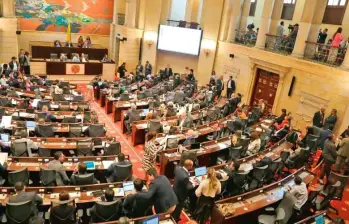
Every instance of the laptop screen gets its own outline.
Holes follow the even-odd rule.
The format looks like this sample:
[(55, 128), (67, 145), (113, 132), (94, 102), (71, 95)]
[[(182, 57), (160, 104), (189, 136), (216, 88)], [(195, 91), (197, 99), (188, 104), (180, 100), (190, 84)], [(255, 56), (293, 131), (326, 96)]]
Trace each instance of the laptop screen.
[(89, 169), (95, 169), (95, 165), (94, 161), (86, 161), (84, 162), (88, 170)]
[(9, 142), (9, 134), (1, 134), (1, 140), (5, 142)]
[(133, 182), (129, 181), (131, 182), (124, 182), (123, 184), (124, 192), (129, 192), (134, 190), (134, 186)]
[(192, 143), (191, 146), (192, 151), (194, 149), (200, 149), (200, 143)]
[(32, 121), (26, 121), (26, 127), (29, 128), (35, 128), (36, 126), (36, 122)]
[(197, 177), (202, 176), (207, 174), (207, 172), (206, 167), (198, 167), (200, 168), (196, 168), (195, 171), (195, 176)]
[(157, 216), (153, 216), (155, 217), (152, 217), (143, 221), (142, 223), (145, 224), (159, 224), (159, 217)]
[(98, 84), (100, 87), (103, 83), (104, 82), (98, 82)]
[(320, 216), (315, 217), (315, 223), (318, 224), (325, 224), (325, 220), (323, 215), (318, 215)]

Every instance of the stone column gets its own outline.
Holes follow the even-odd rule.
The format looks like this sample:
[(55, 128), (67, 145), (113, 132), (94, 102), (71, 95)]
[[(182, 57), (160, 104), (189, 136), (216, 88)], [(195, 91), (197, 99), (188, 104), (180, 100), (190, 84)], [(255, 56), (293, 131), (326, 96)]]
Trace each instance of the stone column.
[(316, 10), (314, 11), (317, 13), (314, 13), (312, 23), (310, 30), (309, 36), (308, 37), (308, 41), (312, 42), (316, 42), (318, 37), (319, 32), (327, 5), (327, 0), (317, 0)]
[(229, 28), (230, 18), (232, 14), (232, 1), (234, 0), (225, 0), (224, 2), (223, 11), (222, 20), (221, 24), (219, 40), (222, 41), (226, 40), (227, 38)]
[(260, 20), (259, 32), (258, 35), (255, 48), (264, 49), (265, 46), (266, 36), (269, 32), (270, 23), (272, 11), (273, 11), (274, 4), (274, 0), (265, 0), (262, 7), (262, 14)]
[(172, 4), (172, 1), (170, 0), (163, 0), (162, 3), (162, 7), (160, 21), (161, 24), (167, 24), (167, 20), (169, 19), (170, 15), (171, 8)]
[(15, 17), (15, 5), (14, 0), (3, 0), (3, 17)]
[(307, 0), (304, 5), (304, 7), (303, 12), (301, 17), (301, 21), (299, 25), (299, 28), (296, 40), (292, 54), (292, 56), (299, 58), (303, 58), (305, 48), (306, 44), (305, 41), (307, 41), (315, 11), (316, 9), (317, 1), (319, 0)]
[(131, 27), (134, 28), (136, 24), (137, 5), (137, 1), (135, 0), (127, 0), (126, 3), (126, 11), (125, 24), (127, 27)]
[(279, 25), (281, 17), (283, 6), (283, 0), (275, 0), (274, 7), (272, 13), (270, 26), (270, 30), (269, 33), (274, 35), (276, 34), (276, 30)]
[(249, 14), (251, 4), (251, 0), (244, 0), (244, 2), (242, 10), (241, 17), (240, 21), (239, 30), (245, 31), (247, 26), (247, 21)]
[(113, 13), (113, 24), (118, 24), (118, 1), (120, 0), (114, 0)]
[(227, 41), (230, 41), (234, 39), (235, 35), (235, 29), (239, 28), (238, 27), (238, 24), (241, 10), (243, 2), (244, 1), (238, 0), (232, 0), (232, 13), (230, 19), (229, 28), (228, 32)]

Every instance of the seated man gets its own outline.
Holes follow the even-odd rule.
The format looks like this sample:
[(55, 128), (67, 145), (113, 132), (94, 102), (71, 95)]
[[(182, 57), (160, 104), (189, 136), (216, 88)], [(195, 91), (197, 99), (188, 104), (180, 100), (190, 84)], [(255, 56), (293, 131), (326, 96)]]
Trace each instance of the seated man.
[(167, 109), (165, 117), (177, 116), (176, 115), (177, 113), (175, 107), (174, 109), (174, 105), (173, 102), (169, 101), (171, 102), (168, 102), (167, 107)]
[(188, 112), (183, 112), (181, 115), (181, 116), (179, 120), (179, 127), (184, 128), (192, 128), (193, 126), (193, 119), (191, 115), (189, 114), (186, 113)]
[(49, 112), (49, 109), (47, 105), (44, 105), (42, 108), (42, 112), (46, 114), (46, 121), (49, 122), (55, 122), (57, 121), (56, 117)]
[(48, 163), (48, 169), (51, 169), (56, 171), (56, 183), (58, 186), (62, 185), (66, 185), (70, 182), (65, 170), (63, 163), (65, 158), (62, 152), (61, 151), (57, 151), (54, 155), (54, 160), (53, 160)]
[(232, 171), (226, 171), (228, 175), (229, 179), (228, 180), (226, 189), (228, 189), (228, 193), (230, 197), (231, 196), (239, 194), (240, 190), (240, 187), (236, 186), (235, 181), (236, 181), (235, 178), (236, 174), (239, 172), (240, 164), (238, 161), (239, 160), (234, 159), (231, 164)]
[(286, 190), (296, 197), (296, 202), (294, 206), (294, 208), (296, 211), (300, 211), (302, 207), (306, 202), (308, 199), (308, 193), (306, 185), (299, 176), (295, 176), (294, 182), (295, 180), (295, 184), (291, 189), (291, 187), (287, 185)]
[[(105, 205), (117, 203), (115, 199), (115, 194), (113, 190), (111, 189), (106, 189), (104, 193), (104, 197), (106, 199), (102, 201), (108, 202)], [(94, 205), (91, 209), (90, 211), (91, 217), (92, 218), (91, 221), (93, 222), (96, 217), (98, 217), (96, 206)], [(121, 201), (119, 201), (118, 211), (114, 211), (114, 213), (118, 213), (119, 214), (115, 217), (113, 218), (119, 218), (122, 211)], [(116, 220), (114, 219), (112, 220), (108, 220), (111, 221)], [(109, 210), (110, 212), (110, 209)]]
[(15, 195), (10, 197), (9, 200), (10, 203), (19, 203), (28, 201), (32, 201), (32, 203), (34, 215), (36, 215), (38, 211), (37, 206), (37, 205), (41, 205), (43, 203), (43, 199), (39, 196), (37, 195), (35, 191), (31, 192), (25, 192), (25, 187), (23, 182), (18, 182), (14, 185), (16, 194)]
[(183, 146), (187, 146), (192, 144), (195, 143), (197, 136), (198, 138), (198, 133), (195, 131), (191, 129), (189, 130), (185, 133), (185, 139), (187, 139), (183, 142)]
[[(79, 176), (77, 177), (81, 176), (80, 177), (86, 176), (87, 172), (87, 168), (85, 163), (81, 162), (80, 162), (78, 166), (78, 171), (76, 172), (75, 170), (70, 179), (71, 186), (72, 185), (83, 185), (78, 182), (76, 177)], [(84, 185), (87, 184), (96, 184), (99, 182), (94, 178), (93, 177), (93, 182), (89, 183), (84, 183)]]
[[(59, 223), (59, 221), (63, 220), (66, 221), (62, 223), (75, 223), (75, 220), (73, 220), (75, 216), (73, 215), (76, 209), (73, 205), (74, 204), (63, 203), (61, 204), (56, 205), (58, 206), (53, 206), (50, 210), (50, 223), (55, 224), (55, 223)], [(60, 193), (59, 194), (59, 201), (62, 202), (68, 201), (70, 200), (70, 196), (68, 192), (64, 191)], [(67, 221), (69, 220), (70, 222)]]
[(142, 180), (138, 178), (133, 181), (136, 192), (136, 194), (131, 194), (127, 196), (124, 200), (123, 205), (124, 211), (127, 216), (127, 217), (136, 218), (150, 215), (152, 214), (151, 209), (151, 204), (148, 200), (141, 198), (135, 196), (140, 192), (146, 192), (142, 190), (144, 185)]
[[(16, 139), (12, 142), (15, 143), (13, 144), (26, 142), (27, 146), (27, 154), (24, 154), (23, 157), (28, 156), (28, 157), (32, 157), (33, 155), (32, 150), (38, 150), (38, 146), (36, 142), (34, 142), (30, 139), (25, 137), (20, 137), (22, 138)], [(14, 149), (15, 151), (15, 148)]]
[(126, 162), (125, 157), (126, 156), (122, 153), (119, 153), (118, 156), (118, 162), (115, 162), (108, 167), (107, 173), (111, 182), (120, 181), (122, 181), (132, 176), (132, 171), (131, 169), (131, 173), (120, 173), (118, 169), (120, 168), (117, 166), (126, 166), (131, 164), (131, 162), (127, 160)]

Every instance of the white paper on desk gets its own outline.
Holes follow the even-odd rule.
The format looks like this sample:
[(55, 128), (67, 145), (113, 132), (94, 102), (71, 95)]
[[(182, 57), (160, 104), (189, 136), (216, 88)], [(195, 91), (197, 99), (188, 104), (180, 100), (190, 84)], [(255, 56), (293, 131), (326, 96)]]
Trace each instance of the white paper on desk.
[(0, 164), (3, 166), (5, 162), (7, 162), (8, 157), (8, 153), (0, 153)]
[(102, 161), (102, 162), (104, 169), (108, 169), (109, 167), (114, 161)]
[(243, 164), (242, 166), (244, 167), (242, 167), (245, 172), (249, 171), (253, 169), (253, 166), (250, 164)]
[(25, 93), (21, 92), (16, 91), (16, 93), (18, 96), (25, 95), (23, 94)]
[(268, 152), (270, 153), (265, 154), (265, 157), (270, 157), (275, 154), (272, 152)]
[(68, 101), (72, 100), (72, 97), (65, 97), (64, 99)]
[(2, 116), (1, 125), (6, 128), (9, 127), (11, 127), (12, 116)]
[(298, 175), (301, 179), (304, 179), (307, 175), (308, 177), (308, 172), (305, 171), (303, 172), (302, 173)]
[(220, 149), (224, 149), (227, 148), (227, 145), (223, 143), (218, 143), (218, 145)]
[(58, 109), (59, 107), (60, 106), (56, 104), (52, 104), (49, 106), (53, 109)]
[(40, 91), (42, 92), (46, 90), (43, 88), (39, 88), (39, 92)]
[(12, 105), (16, 105), (17, 103), (17, 101), (13, 99), (11, 101)]
[(146, 129), (147, 128), (147, 124), (138, 124), (137, 127), (139, 129)]
[(128, 104), (123, 104), (122, 107), (130, 107), (132, 105)]
[(258, 132), (262, 132), (263, 130), (262, 129), (258, 127), (259, 128), (256, 128), (257, 133)]
[(75, 198), (80, 197), (81, 193), (79, 192), (72, 192), (68, 194), (70, 195), (68, 196)]
[(28, 115), (28, 113), (24, 112), (20, 112), (19, 115), (21, 117), (27, 117)]
[(83, 119), (83, 116), (80, 114), (76, 116), (76, 119), (81, 120)]
[(40, 99), (34, 99), (32, 103), (32, 107), (37, 107), (37, 105)]

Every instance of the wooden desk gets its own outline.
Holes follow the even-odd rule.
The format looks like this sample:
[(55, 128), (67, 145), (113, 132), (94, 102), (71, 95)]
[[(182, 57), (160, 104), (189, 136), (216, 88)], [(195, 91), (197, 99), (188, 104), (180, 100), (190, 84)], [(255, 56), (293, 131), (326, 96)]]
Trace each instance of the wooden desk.
[(108, 114), (113, 113), (114, 103), (115, 102), (118, 100), (115, 98), (109, 97), (107, 96), (105, 100), (105, 112)]
[[(159, 215), (159, 224), (176, 224), (175, 220), (171, 217), (171, 214), (162, 213), (160, 214), (156, 214)], [(141, 223), (142, 221), (152, 217), (153, 216), (146, 216), (144, 217), (137, 218), (133, 219), (130, 219), (130, 223)], [(109, 222), (102, 222), (105, 224), (118, 224), (118, 221), (111, 221)]]
[[(104, 54), (108, 54), (108, 49), (85, 48), (67, 47), (60, 47), (40, 46), (32, 46), (32, 58), (37, 58), (50, 59), (52, 53), (56, 53), (59, 59), (60, 54), (62, 53), (66, 54), (68, 58), (72, 58), (72, 54), (76, 53), (80, 55), (83, 53), (88, 55), (89, 60), (102, 60), (102, 58), (106, 55)], [(96, 73), (99, 74), (101, 73)]]
[[(119, 101), (114, 104), (115, 105), (114, 110), (114, 122), (117, 122), (121, 120), (121, 111), (123, 110), (127, 110), (131, 108), (131, 103), (133, 102), (127, 101)], [(147, 108), (148, 108), (148, 99), (142, 99), (144, 100), (140, 100), (136, 101), (136, 105), (138, 109)]]
[[(297, 175), (302, 178), (304, 183), (308, 184), (312, 182), (315, 178), (315, 174), (308, 171), (303, 167), (293, 174), (288, 176), (281, 180), (271, 184), (255, 190), (239, 195), (221, 200), (216, 201), (217, 208), (215, 205), (212, 212), (212, 218), (211, 223), (216, 224), (222, 224), (241, 223), (235, 219), (238, 217), (242, 220), (243, 216), (275, 203), (283, 198), (284, 190), (283, 186), (288, 185), (294, 185), (294, 176)], [(235, 209), (235, 213), (232, 215), (225, 216), (219, 209), (224, 203), (234, 204), (233, 205)]]
[(327, 215), (327, 211), (323, 211), (323, 212), (316, 214), (313, 215), (297, 222), (294, 224), (316, 224), (315, 219), (317, 217), (322, 215), (323, 216), (325, 220), (325, 224), (331, 224), (333, 223), (333, 219)]
[(107, 93), (105, 92), (106, 91), (100, 90), (100, 95), (99, 102), (101, 107), (104, 107), (105, 105)]
[(86, 63), (80, 62), (74, 62), (68, 61), (70, 62), (50, 61), (46, 61), (46, 73), (50, 75), (71, 75), (73, 74), (69, 73), (71, 71), (67, 71), (67, 64), (77, 65), (82, 66), (84, 66), (84, 74), (82, 75), (94, 75), (103, 74), (103, 67), (104, 63), (98, 62), (84, 62)]

